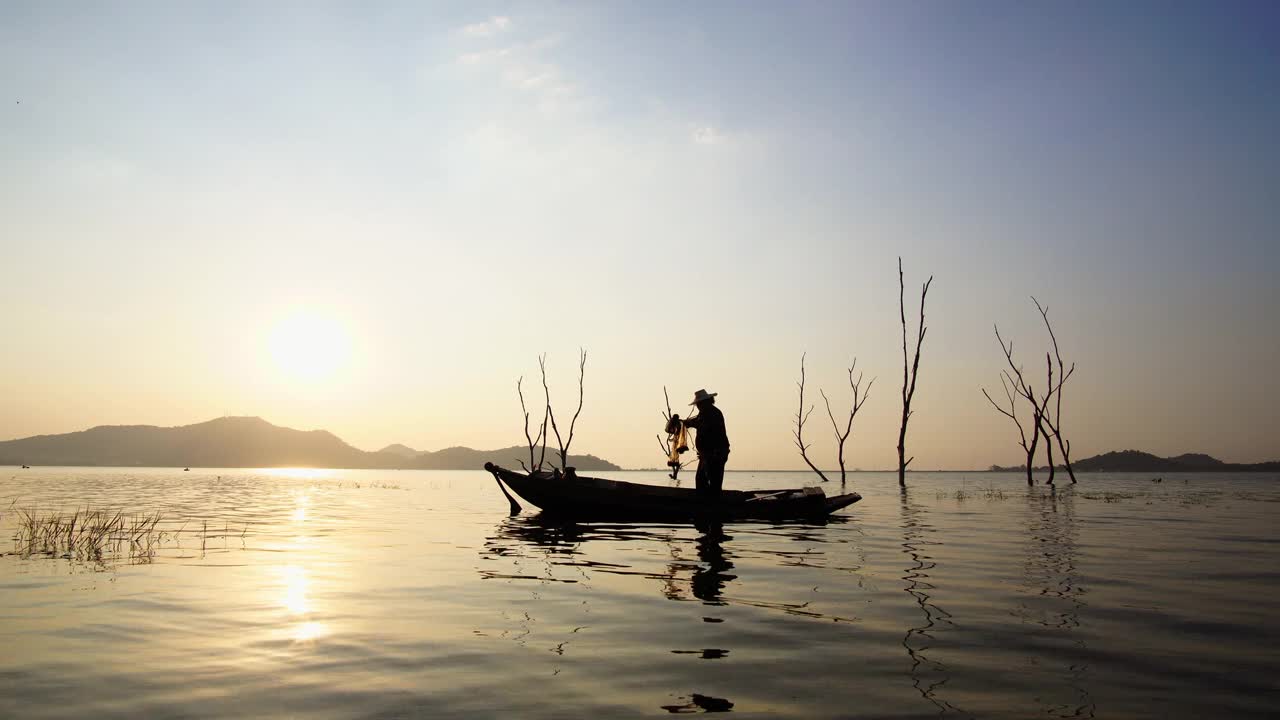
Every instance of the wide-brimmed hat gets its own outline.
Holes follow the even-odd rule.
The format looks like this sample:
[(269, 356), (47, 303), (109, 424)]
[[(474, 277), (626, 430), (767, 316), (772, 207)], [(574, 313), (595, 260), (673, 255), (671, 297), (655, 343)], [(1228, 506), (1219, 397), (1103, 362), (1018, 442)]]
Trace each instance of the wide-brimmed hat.
[(695, 392), (694, 398), (690, 405), (696, 405), (700, 402), (713, 398), (719, 393), (709, 393), (704, 389), (700, 389)]

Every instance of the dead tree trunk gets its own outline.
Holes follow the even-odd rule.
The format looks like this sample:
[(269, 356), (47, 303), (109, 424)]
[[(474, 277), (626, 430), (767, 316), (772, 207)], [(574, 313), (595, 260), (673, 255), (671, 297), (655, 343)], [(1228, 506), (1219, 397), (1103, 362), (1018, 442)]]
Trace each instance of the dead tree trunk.
[(1061, 452), (1064, 465), (1072, 483), (1076, 483), (1074, 472), (1070, 459), (1070, 442), (1065, 439), (1061, 431), (1062, 419), (1061, 411), (1062, 395), (1062, 387), (1070, 376), (1074, 373), (1075, 367), (1074, 363), (1068, 368), (1064, 365), (1054, 331), (1047, 316), (1047, 307), (1041, 305), (1036, 298), (1031, 298), (1042, 316), (1051, 339), (1058, 370), (1059, 379), (1056, 389), (1055, 408), (1052, 414), (1046, 413), (1045, 423), (1048, 429), (1056, 441)]
[[(1050, 396), (1054, 393), (1054, 374), (1052, 361), (1046, 352), (1047, 374), (1047, 386), (1049, 390), (1042, 404), (1041, 417), (1042, 421), (1049, 413)], [(1046, 439), (1046, 452), (1048, 471), (1047, 485), (1055, 485), (1055, 467), (1052, 438), (1047, 429), (1042, 431)]]
[(1034, 485), (1034, 460), (1038, 443), (1042, 435), (1041, 424), (1042, 418), (1038, 411), (1035, 413), (1034, 423), (1033, 438), (1027, 453), (1027, 463), (1026, 467), (1027, 479), (1027, 483), (1029, 487)]
[(900, 303), (900, 317), (902, 328), (904, 367), (902, 394), (902, 415), (897, 447), (898, 455), (898, 480), (900, 487), (905, 487), (905, 473), (907, 467), (914, 457), (907, 459), (905, 453), (905, 442), (908, 422), (912, 414), (911, 405), (916, 387), (921, 346), (927, 329), (924, 323), (924, 309), (927, 292), (932, 281), (932, 276), (923, 284), (920, 305), (920, 316), (914, 360), (908, 366), (907, 326), (905, 317), (904, 282), (901, 257), (899, 257)]

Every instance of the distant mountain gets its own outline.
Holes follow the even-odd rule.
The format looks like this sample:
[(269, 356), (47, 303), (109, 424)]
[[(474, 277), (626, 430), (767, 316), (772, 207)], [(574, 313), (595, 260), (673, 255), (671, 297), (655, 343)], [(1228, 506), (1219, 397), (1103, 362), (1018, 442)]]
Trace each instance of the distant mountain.
[(74, 433), (38, 436), (0, 443), (0, 459), (15, 463), (51, 465), (254, 467), (302, 465), (310, 466), (353, 467), (367, 454), (345, 443), (327, 431), (301, 431), (275, 426), (257, 417), (226, 417), (202, 423), (178, 427), (134, 426), (100, 426)]
[(423, 452), (416, 450), (399, 443), (388, 445), (377, 452), (397, 455), (403, 457), (415, 457)]
[[(1074, 470), (1083, 472), (1280, 472), (1280, 461), (1245, 464), (1227, 463), (1206, 454), (1188, 453), (1172, 457), (1160, 457), (1149, 453), (1133, 450), (1110, 452), (1072, 462)], [(1024, 470), (1025, 466), (1010, 468), (994, 466), (993, 470)], [(1037, 466), (1037, 470), (1048, 470)]]
[[(391, 445), (378, 452), (366, 452), (353, 447), (325, 430), (302, 431), (276, 426), (258, 417), (225, 417), (197, 424), (177, 427), (135, 426), (98, 426), (85, 431), (56, 435), (45, 435), (0, 442), (0, 465), (137, 466), (166, 467), (322, 467), (345, 468), (480, 469), (486, 461), (517, 467), (519, 458), (528, 456), (528, 448), (519, 446), (487, 452), (458, 446), (435, 452), (419, 452), (402, 445)], [(570, 455), (569, 462), (581, 470), (618, 470), (618, 466), (592, 455)]]
[[(490, 451), (480, 451), (465, 447), (453, 447), (433, 452), (425, 452), (412, 459), (410, 463), (403, 466), (417, 469), (472, 469), (481, 467), (488, 461), (514, 469), (519, 469), (522, 460), (528, 465), (529, 451), (528, 446), (514, 446)], [(619, 466), (590, 454), (584, 455), (570, 454), (568, 459), (570, 465), (580, 470), (621, 470)], [(558, 453), (549, 448), (546, 457), (549, 463), (554, 455), (558, 459)]]
[(1252, 471), (1280, 471), (1280, 460), (1260, 463), (1228, 463), (1205, 454), (1189, 453), (1171, 457), (1161, 457), (1135, 450), (1114, 451), (1072, 463), (1075, 469), (1086, 472), (1092, 471), (1105, 472), (1229, 472)]

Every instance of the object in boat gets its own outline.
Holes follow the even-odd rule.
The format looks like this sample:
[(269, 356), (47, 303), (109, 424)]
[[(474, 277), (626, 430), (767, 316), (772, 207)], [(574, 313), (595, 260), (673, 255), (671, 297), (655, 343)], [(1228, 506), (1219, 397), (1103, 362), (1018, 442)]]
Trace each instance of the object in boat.
[(683, 421), (678, 414), (672, 414), (665, 428), (668, 438), (667, 444), (669, 448), (667, 467), (671, 468), (669, 475), (672, 480), (677, 479), (679, 472), (683, 465), (680, 456), (688, 450), (687, 429)]
[(722, 490), (717, 499), (709, 502), (700, 497), (696, 489), (646, 485), (629, 482), (542, 471), (530, 473), (512, 471), (487, 462), (484, 469), (492, 474), (512, 505), (512, 514), (519, 512), (520, 507), (506, 490), (507, 486), (518, 496), (549, 514), (568, 518), (608, 520), (689, 520), (706, 517), (728, 520), (748, 520), (821, 519), (860, 500), (860, 494), (851, 493), (828, 497), (820, 488), (812, 487), (781, 490), (762, 490), (752, 491)]

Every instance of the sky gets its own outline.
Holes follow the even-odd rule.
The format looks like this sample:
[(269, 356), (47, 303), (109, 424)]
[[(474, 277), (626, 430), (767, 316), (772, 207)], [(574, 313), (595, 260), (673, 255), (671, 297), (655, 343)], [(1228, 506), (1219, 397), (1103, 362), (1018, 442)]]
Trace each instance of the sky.
[(257, 415), (282, 426), (328, 429), (357, 447), (503, 447), (524, 441), (515, 381), (524, 376), (527, 401), (541, 408), (537, 356), (546, 353), (553, 403), (564, 418), (576, 405), (578, 349), (586, 349), (585, 403), (572, 447), (633, 467), (659, 467), (664, 386), (679, 407), (700, 387), (717, 393), (734, 449), (729, 468), (803, 468), (792, 438), (800, 357), (807, 356), (810, 455), (823, 467), (835, 466), (834, 441), (817, 389), (826, 389), (838, 418), (848, 409), (847, 366), (876, 379), (848, 443), (849, 468), (894, 468), (903, 374), (897, 262), (902, 259), (912, 334), (923, 281), (933, 276), (908, 448), (915, 469), (967, 469), (1022, 462), (1015, 426), (986, 403), (980, 388), (998, 391), (1003, 358), (992, 327), (1014, 342), (1014, 356), (1039, 381), (1049, 340), (1031, 296), (1047, 306), (1065, 358), (1078, 368), (1064, 389), (1062, 425), (1076, 458), (1127, 447), (1162, 454), (1204, 452), (1239, 463), (1280, 458), (1280, 290), (1280, 8), (1268, 2), (1136, 2), (546, 3), (3, 3), (0, 20), (0, 440), (114, 424), (183, 425), (225, 415)]

